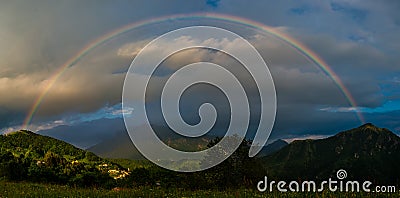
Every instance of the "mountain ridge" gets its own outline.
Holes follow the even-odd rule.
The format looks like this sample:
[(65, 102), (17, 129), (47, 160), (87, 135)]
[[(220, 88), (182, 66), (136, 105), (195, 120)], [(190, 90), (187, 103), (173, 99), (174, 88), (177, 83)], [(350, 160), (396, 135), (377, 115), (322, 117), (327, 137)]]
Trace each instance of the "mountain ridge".
[(400, 162), (400, 138), (388, 129), (376, 127), (370, 122), (359, 127), (337, 133), (336, 135), (324, 139), (312, 140), (297, 140), (273, 154), (262, 159), (265, 166), (272, 177), (278, 177), (284, 179), (297, 179), (293, 177), (305, 179), (316, 179), (334, 177), (335, 172), (339, 169), (344, 169), (348, 171), (351, 177), (368, 179), (373, 178), (378, 181), (387, 181), (398, 182), (400, 175), (400, 171), (397, 166)]

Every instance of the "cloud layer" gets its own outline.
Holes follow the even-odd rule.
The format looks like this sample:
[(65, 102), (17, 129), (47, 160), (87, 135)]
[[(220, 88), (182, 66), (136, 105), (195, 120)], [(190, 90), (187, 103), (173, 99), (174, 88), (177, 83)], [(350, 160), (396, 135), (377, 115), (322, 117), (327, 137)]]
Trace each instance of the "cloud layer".
[[(275, 2), (265, 1), (246, 2), (221, 0), (222, 1), (176, 1), (145, 3), (138, 1), (118, 1), (112, 4), (89, 1), (82, 2), (72, 1), (57, 3), (50, 1), (20, 2), (16, 1), (3, 3), (0, 9), (0, 32), (0, 127), (4, 131), (11, 127), (19, 126), (35, 100), (51, 82), (49, 80), (65, 62), (88, 43), (107, 32), (130, 23), (160, 16), (182, 13), (213, 12), (228, 14), (248, 18), (274, 27), (290, 35), (302, 42), (322, 57), (341, 78), (360, 106), (367, 109), (384, 108), (388, 122), (384, 121), (382, 112), (365, 112), (368, 121), (386, 124), (394, 130), (398, 130), (400, 126), (395, 120), (398, 108), (387, 104), (399, 104), (400, 97), (398, 77), (400, 75), (397, 61), (400, 49), (399, 39), (400, 25), (399, 3), (392, 1), (382, 2), (372, 1), (328, 1), (324, 2), (304, 1), (283, 1)], [(66, 118), (72, 114), (87, 115), (120, 103), (124, 77), (128, 67), (138, 51), (165, 28), (170, 29), (190, 24), (222, 24), (234, 31), (243, 34), (259, 51), (269, 66), (276, 85), (278, 97), (278, 114), (274, 136), (308, 133), (332, 134), (322, 130), (327, 127), (335, 130), (357, 125), (358, 121), (353, 112), (337, 111), (350, 107), (347, 100), (331, 79), (313, 64), (293, 49), (270, 35), (236, 24), (203, 19), (191, 19), (183, 22), (166, 22), (152, 26), (140, 28), (122, 36), (116, 38), (92, 51), (63, 73), (47, 94), (35, 115), (33, 122), (36, 126), (49, 124), (61, 120), (67, 124), (74, 125)], [(225, 55), (205, 50), (189, 50), (170, 57), (162, 66), (166, 68), (160, 72), (168, 73), (178, 66), (202, 60), (230, 65), (235, 69), (237, 63)], [(211, 41), (235, 49), (241, 49), (233, 42)], [(190, 38), (186, 37), (169, 45), (176, 45), (180, 42), (190, 42)], [(192, 99), (205, 94), (200, 90)], [(161, 80), (166, 76), (157, 76)]]

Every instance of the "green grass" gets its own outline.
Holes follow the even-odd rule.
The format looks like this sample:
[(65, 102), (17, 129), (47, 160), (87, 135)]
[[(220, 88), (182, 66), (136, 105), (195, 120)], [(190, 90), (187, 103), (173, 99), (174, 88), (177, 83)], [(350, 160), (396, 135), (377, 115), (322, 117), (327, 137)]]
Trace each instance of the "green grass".
[(120, 165), (125, 168), (129, 168), (131, 170), (138, 168), (148, 168), (155, 167), (155, 165), (151, 162), (147, 160), (140, 160), (122, 159), (113, 159), (109, 158), (111, 159), (106, 159), (114, 163), (116, 163)]
[(281, 193), (277, 192), (271, 193), (261, 193), (255, 190), (247, 189), (232, 189), (224, 191), (210, 190), (201, 190), (193, 191), (175, 188), (170, 189), (160, 188), (143, 187), (130, 189), (123, 189), (113, 190), (90, 188), (78, 188), (66, 186), (20, 182), (18, 183), (0, 181), (0, 197), (399, 197), (399, 193), (395, 194), (351, 193), (334, 193), (326, 191), (322, 193), (314, 194), (316, 193)]

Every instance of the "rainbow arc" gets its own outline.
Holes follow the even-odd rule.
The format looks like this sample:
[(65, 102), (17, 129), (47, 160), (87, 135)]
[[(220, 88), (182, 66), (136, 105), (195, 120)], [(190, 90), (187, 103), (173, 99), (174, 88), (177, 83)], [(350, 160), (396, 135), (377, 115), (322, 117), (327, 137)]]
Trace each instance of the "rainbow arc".
[[(330, 77), (343, 94), (350, 105), (356, 109), (357, 104), (350, 92), (339, 77), (324, 60), (304, 44), (287, 34), (272, 27), (267, 26), (261, 23), (247, 19), (235, 16), (211, 13), (200, 13), (202, 14), (180, 15), (174, 15), (150, 19), (126, 25), (101, 36), (89, 43), (57, 69), (49, 79), (47, 84), (35, 100), (32, 106), (28, 112), (22, 126), (23, 129), (27, 129), (32, 119), (46, 95), (62, 74), (70, 67), (74, 65), (94, 49), (101, 45), (106, 43), (112, 39), (130, 31), (136, 28), (144, 26), (171, 20), (178, 20), (194, 18), (203, 19), (216, 19), (224, 21), (237, 23), (260, 30), (269, 34), (282, 41), (286, 44), (294, 49), (311, 62), (320, 68), (326, 75)], [(366, 123), (361, 112), (354, 110), (361, 123)]]

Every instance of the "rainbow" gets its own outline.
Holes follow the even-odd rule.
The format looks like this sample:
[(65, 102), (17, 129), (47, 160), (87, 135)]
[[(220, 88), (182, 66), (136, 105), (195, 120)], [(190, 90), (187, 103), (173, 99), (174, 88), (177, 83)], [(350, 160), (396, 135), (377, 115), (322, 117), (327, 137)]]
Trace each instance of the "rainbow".
[[(309, 48), (289, 35), (276, 29), (255, 21), (235, 16), (211, 13), (200, 13), (198, 14), (166, 16), (138, 22), (126, 25), (99, 37), (91, 42), (89, 43), (61, 66), (54, 73), (49, 79), (47, 84), (35, 100), (32, 106), (28, 112), (22, 126), (23, 129), (27, 129), (34, 115), (48, 92), (62, 74), (70, 67), (79, 62), (81, 58), (85, 56), (97, 47), (111, 40), (116, 37), (128, 32), (134, 29), (145, 25), (149, 25), (171, 20), (193, 19), (214, 19), (237, 23), (260, 30), (269, 34), (282, 41), (297, 51), (303, 56), (317, 66), (328, 76), (329, 76), (341, 91), (349, 103), (353, 107), (357, 107), (357, 103), (349, 91), (339, 77), (329, 66), (325, 61)], [(361, 123), (366, 123), (361, 112), (354, 110)]]

